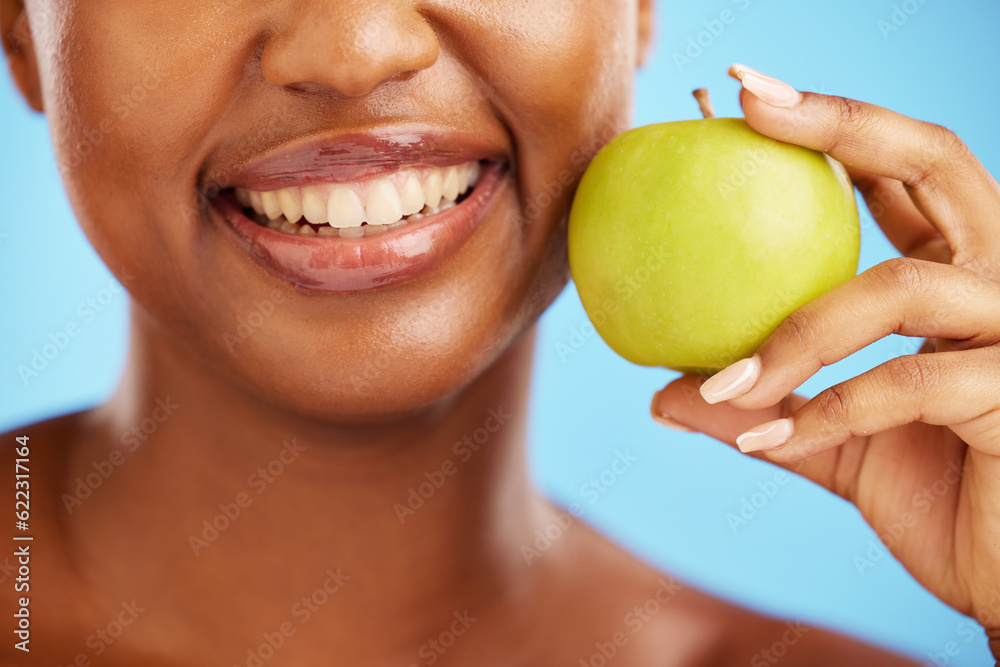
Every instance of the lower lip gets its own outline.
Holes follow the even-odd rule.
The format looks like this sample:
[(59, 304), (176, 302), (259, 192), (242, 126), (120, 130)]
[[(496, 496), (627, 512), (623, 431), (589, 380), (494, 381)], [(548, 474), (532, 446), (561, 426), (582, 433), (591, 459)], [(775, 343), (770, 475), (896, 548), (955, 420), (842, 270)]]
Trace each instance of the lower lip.
[(355, 292), (393, 285), (410, 280), (437, 267), (460, 250), (483, 221), (501, 180), (503, 170), (499, 164), (484, 165), (480, 179), (468, 198), (455, 207), (372, 237), (348, 238), (291, 235), (260, 226), (248, 218), (233, 197), (217, 197), (212, 204), (234, 232), (237, 242), (258, 264), (280, 279), (306, 289), (327, 292)]

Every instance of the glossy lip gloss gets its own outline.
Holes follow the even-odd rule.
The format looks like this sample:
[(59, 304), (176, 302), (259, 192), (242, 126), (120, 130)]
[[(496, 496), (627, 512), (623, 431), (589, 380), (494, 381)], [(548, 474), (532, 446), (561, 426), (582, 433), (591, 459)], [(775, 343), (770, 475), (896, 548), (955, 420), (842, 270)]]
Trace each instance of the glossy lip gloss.
[(476, 160), (481, 161), (482, 174), (466, 199), (451, 208), (377, 235), (352, 238), (287, 234), (259, 225), (247, 217), (230, 188), (210, 201), (239, 244), (253, 260), (280, 279), (306, 289), (329, 292), (354, 292), (388, 286), (409, 280), (435, 268), (458, 252), (483, 222), (506, 173), (501, 151), (473, 137), (413, 132), (354, 135), (331, 141), (311, 141), (299, 146), (287, 147), (253, 160), (229, 172), (228, 185), (257, 190), (271, 190), (320, 182), (340, 182), (368, 180), (411, 166), (443, 167)]

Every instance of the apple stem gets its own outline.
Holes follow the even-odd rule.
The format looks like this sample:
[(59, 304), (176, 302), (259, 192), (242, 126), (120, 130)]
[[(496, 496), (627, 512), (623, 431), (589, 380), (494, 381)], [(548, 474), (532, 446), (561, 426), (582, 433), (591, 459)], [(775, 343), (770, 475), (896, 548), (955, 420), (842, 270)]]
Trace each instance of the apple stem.
[(698, 102), (701, 112), (706, 119), (715, 118), (715, 113), (709, 92), (706, 88), (700, 88), (693, 91), (693, 95)]

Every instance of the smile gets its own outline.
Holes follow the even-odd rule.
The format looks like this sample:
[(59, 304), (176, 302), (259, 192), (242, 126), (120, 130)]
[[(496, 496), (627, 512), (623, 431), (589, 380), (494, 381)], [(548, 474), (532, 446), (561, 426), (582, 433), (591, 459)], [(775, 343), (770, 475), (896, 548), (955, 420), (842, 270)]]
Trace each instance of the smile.
[(400, 170), (380, 179), (349, 183), (323, 183), (263, 192), (241, 188), (234, 188), (234, 194), (246, 214), (259, 225), (288, 234), (331, 236), (354, 238), (377, 235), (452, 208), (478, 181), (482, 167), (477, 160), (455, 166)]
[(329, 292), (351, 292), (383, 287), (409, 280), (436, 267), (458, 252), (484, 220), (506, 172), (501, 154), (493, 147), (479, 145), (475, 138), (403, 134), (391, 136), (362, 135), (332, 143), (311, 144), (267, 157), (231, 173), (231, 186), (212, 199), (212, 208), (252, 260), (272, 275), (301, 288)]

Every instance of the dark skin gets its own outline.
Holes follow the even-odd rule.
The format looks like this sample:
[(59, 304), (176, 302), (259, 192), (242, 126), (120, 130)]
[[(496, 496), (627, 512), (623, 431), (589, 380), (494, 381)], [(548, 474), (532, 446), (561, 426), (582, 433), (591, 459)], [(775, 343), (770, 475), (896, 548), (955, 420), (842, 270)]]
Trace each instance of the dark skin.
[[(563, 170), (580, 177), (579, 161), (628, 125), (633, 74), (649, 41), (652, 8), (647, 0), (613, 0), (584, 8), (548, 2), (361, 2), (63, 2), (0, 0), (0, 26), (13, 77), (30, 105), (46, 113), (71, 202), (89, 239), (132, 296), (131, 349), (121, 388), (107, 405), (19, 430), (32, 441), (32, 517), (37, 547), (32, 563), (33, 650), (28, 659), (4, 643), (5, 664), (199, 665), (246, 664), (247, 652), (290, 620), (296, 630), (265, 665), (429, 664), (423, 650), (465, 611), (476, 619), (435, 664), (579, 664), (625, 629), (627, 642), (616, 650), (616, 665), (744, 665), (777, 642), (786, 642), (785, 665), (902, 665), (911, 663), (819, 629), (791, 635), (785, 625), (683, 586), (633, 633), (625, 618), (664, 590), (663, 576), (576, 521), (530, 565), (521, 551), (561, 513), (531, 489), (524, 463), (524, 435), (535, 320), (568, 280), (564, 242), (570, 187), (530, 220), (523, 212)], [(278, 280), (255, 265), (208, 218), (199, 196), (245, 156), (307, 136), (331, 136), (408, 123), (474, 132), (504, 146), (507, 172), (486, 221), (450, 261), (420, 278), (375, 291), (317, 294)], [(494, 410), (511, 416), (416, 515), (401, 523), (392, 507), (452, 454), (452, 444), (483, 425)], [(63, 497), (166, 400), (177, 407), (86, 501), (68, 511)], [(218, 537), (194, 554), (189, 537), (248, 487), (248, 477), (274, 459), (294, 437), (295, 455)], [(278, 289), (283, 303), (234, 353), (221, 335)], [(90, 638), (132, 601), (144, 610), (99, 656)], [(292, 609), (338, 569), (346, 577), (303, 624)], [(707, 403), (689, 407), (685, 424), (709, 418)], [(135, 111), (121, 111), (138, 85), (143, 93)], [(106, 118), (113, 121), (97, 142), (89, 139)], [(4, 608), (13, 607), (11, 587), (2, 586)]]

